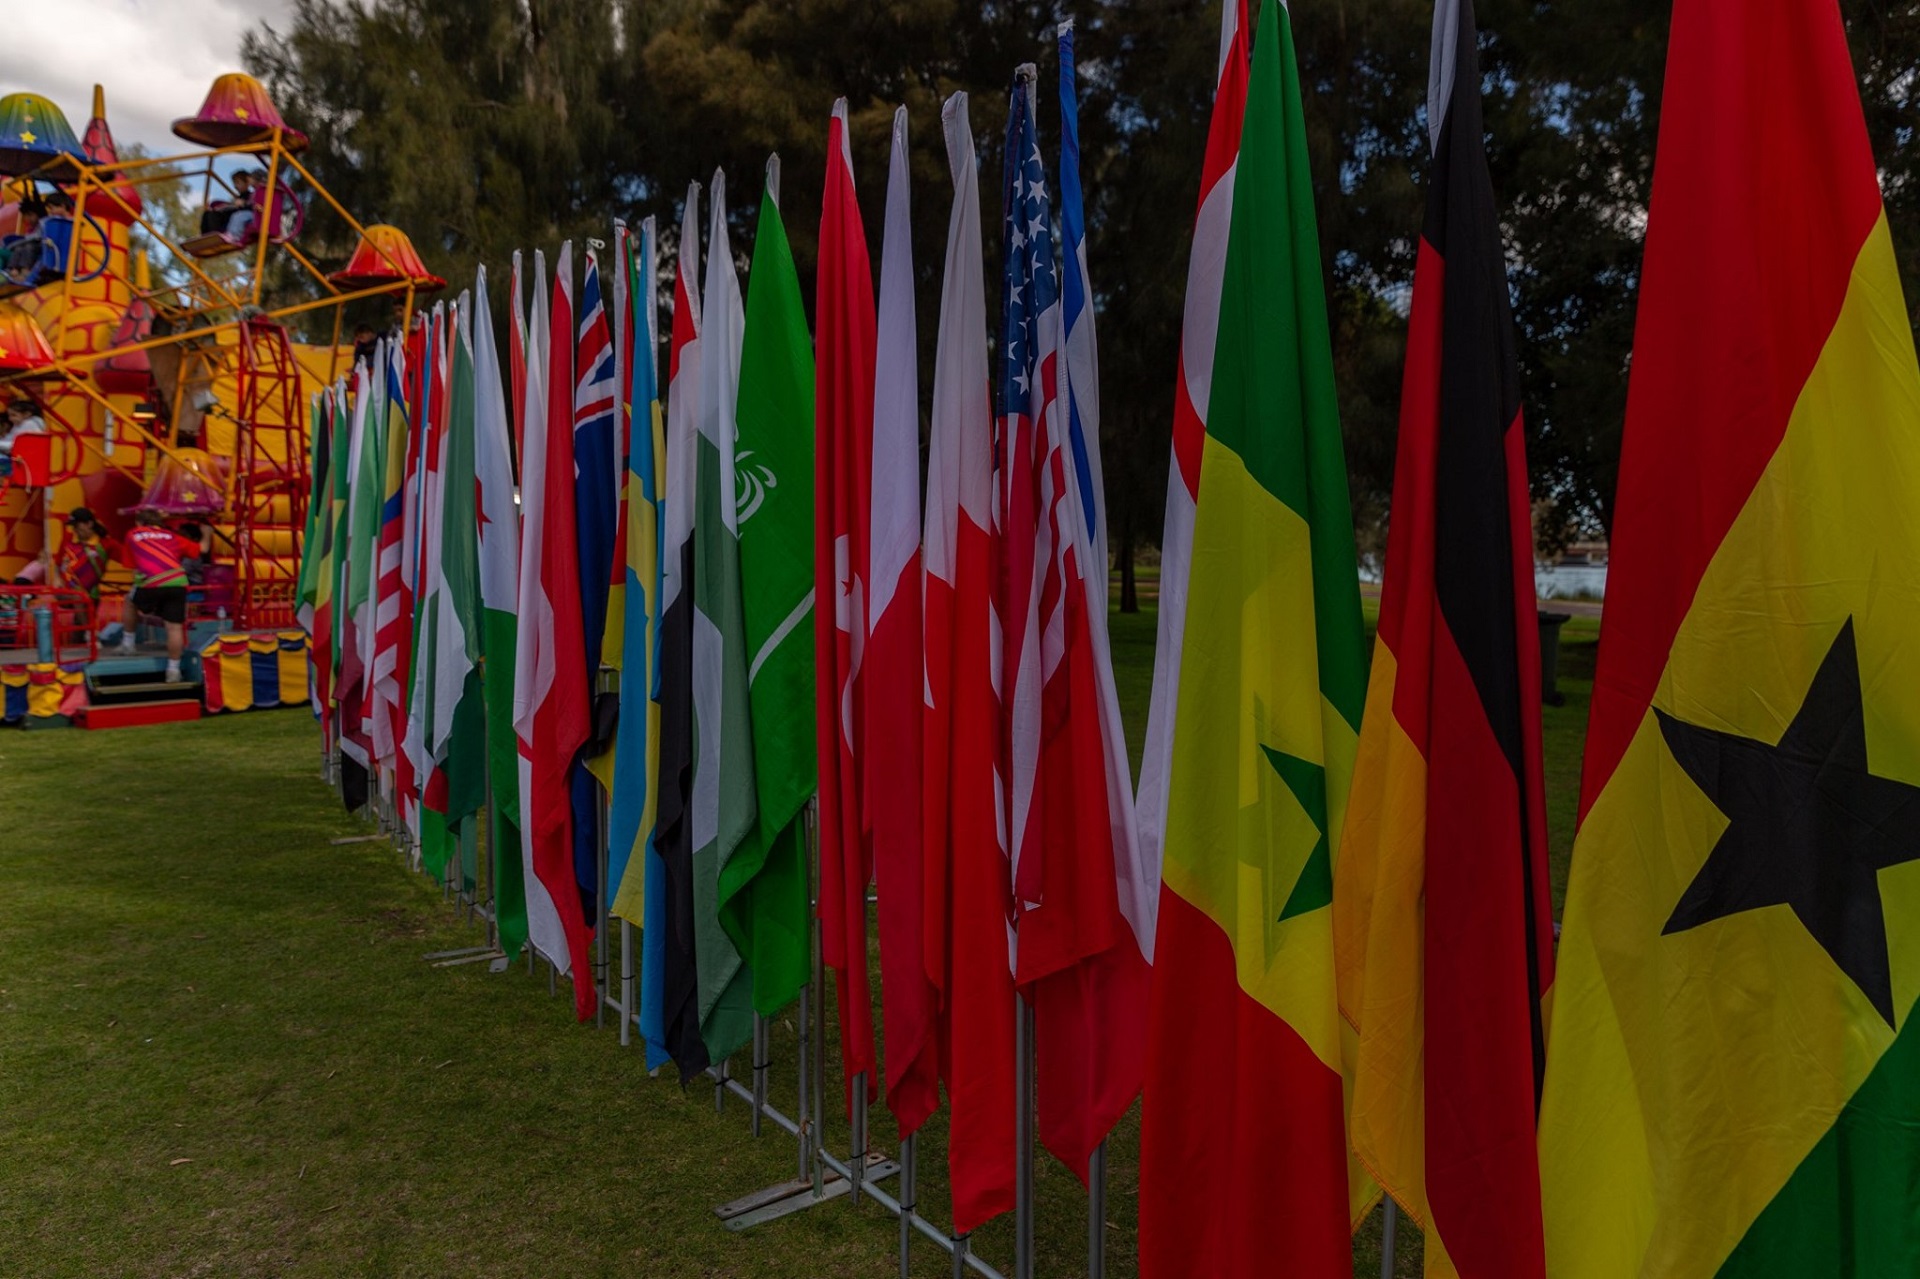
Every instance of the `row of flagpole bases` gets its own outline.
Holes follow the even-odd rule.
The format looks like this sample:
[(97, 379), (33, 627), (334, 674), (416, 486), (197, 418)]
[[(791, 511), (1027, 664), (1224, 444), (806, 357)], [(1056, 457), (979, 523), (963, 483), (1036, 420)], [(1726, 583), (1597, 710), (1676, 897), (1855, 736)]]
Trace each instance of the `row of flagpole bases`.
[[(707, 1068), (719, 1114), (729, 1093), (748, 1103), (752, 1135), (759, 1137), (768, 1122), (795, 1138), (798, 1148), (796, 1177), (715, 1207), (729, 1230), (741, 1231), (836, 1199), (871, 1200), (899, 1221), (898, 1272), (903, 1279), (910, 1274), (913, 1236), (917, 1233), (949, 1253), (954, 1279), (970, 1272), (996, 1279), (1009, 1277), (971, 1251), (969, 1236), (949, 1233), (920, 1213), (917, 1198), (917, 1135), (904, 1138), (897, 1161), (870, 1149), (864, 1075), (853, 1078), (850, 1152), (845, 1161), (827, 1150), (824, 1139), (826, 1018), (824, 968), (818, 928), (813, 928), (811, 978), (798, 997), (797, 1116), (788, 1116), (769, 1103), (771, 1024), (756, 1013), (751, 1044), (751, 1085), (732, 1076), (730, 1059)], [(501, 951), (492, 904), (491, 843), (498, 838), (500, 816), (489, 789), (485, 805), (489, 856), (467, 843), (449, 861), (440, 885), (443, 899), (487, 929), (486, 945), (427, 953), (423, 958), (438, 968), (485, 961), (496, 974), (507, 970), (515, 959)], [(1011, 1279), (1033, 1279), (1035, 1248), (1034, 1177), (1034, 1067), (1031, 1007), (1017, 997), (1015, 1258)], [(611, 983), (611, 920), (607, 903), (606, 796), (602, 792), (598, 828), (598, 924), (593, 975), (599, 997), (596, 1026), (603, 1026), (606, 1011), (616, 1013), (620, 1047), (632, 1046), (637, 1023), (638, 948), (633, 924), (619, 920), (619, 993)], [(1094, 1279), (1105, 1274), (1106, 1145), (1097, 1147), (1089, 1172), (1087, 1275)], [(390, 777), (383, 773), (368, 807), (382, 837), (389, 837), (411, 871), (423, 873), (418, 847), (394, 809)], [(557, 993), (557, 967), (529, 942), (524, 950), (530, 975), (539, 960), (547, 965), (549, 995)], [(817, 801), (807, 811), (810, 895), (817, 857)], [(323, 747), (323, 779), (337, 790), (342, 779), (337, 748)], [(877, 1184), (898, 1175), (899, 1194), (888, 1193)], [(1382, 1274), (1391, 1273), (1392, 1242), (1389, 1234)], [(476, 869), (472, 882), (464, 872), (469, 864)]]
[[(796, 1116), (788, 1116), (769, 1104), (771, 1025), (767, 1017), (755, 1014), (749, 1086), (732, 1077), (729, 1060), (708, 1068), (718, 1115), (729, 1092), (748, 1103), (752, 1135), (759, 1138), (767, 1121), (797, 1140), (797, 1177), (715, 1207), (728, 1230), (741, 1231), (846, 1196), (856, 1205), (868, 1198), (899, 1221), (898, 1274), (904, 1279), (910, 1274), (913, 1236), (917, 1233), (949, 1253), (953, 1279), (971, 1272), (997, 1279), (1008, 1277), (971, 1251), (969, 1236), (948, 1233), (919, 1212), (917, 1196), (917, 1135), (904, 1138), (897, 1161), (869, 1149), (865, 1077), (857, 1075), (851, 1083), (852, 1104), (850, 1154), (844, 1161), (828, 1151), (824, 1142), (826, 1018), (824, 968), (818, 928), (811, 929), (812, 975), (798, 996)], [(486, 945), (428, 953), (422, 958), (440, 968), (486, 961), (494, 973), (505, 972), (515, 959), (501, 951), (492, 905), (491, 843), (498, 837), (500, 817), (489, 788), (486, 801), (488, 856), (465, 847), (449, 859), (441, 893), (471, 922), (481, 920), (487, 931)], [(1014, 1279), (1033, 1279), (1035, 1250), (1034, 1173), (1034, 1064), (1031, 1007), (1016, 995), (1016, 1179)], [(599, 994), (598, 1027), (607, 1011), (616, 1013), (619, 1046), (630, 1047), (637, 1024), (638, 948), (633, 924), (619, 920), (619, 994), (612, 985), (607, 879), (606, 810), (603, 792), (598, 835), (598, 926), (593, 977)], [(1086, 1276), (1097, 1279), (1105, 1274), (1107, 1152), (1104, 1140), (1096, 1149), (1088, 1173)], [(383, 777), (370, 806), (371, 815), (413, 872), (423, 872), (418, 849), (394, 810), (389, 778)], [(1380, 1275), (1389, 1279), (1394, 1270), (1398, 1213), (1389, 1197), (1384, 1204)], [(817, 801), (807, 811), (809, 896), (817, 859)], [(342, 778), (336, 749), (322, 747), (323, 779), (337, 789)], [(550, 996), (557, 993), (557, 967), (543, 955)], [(535, 971), (537, 951), (530, 941), (525, 949), (529, 974)], [(875, 1184), (898, 1174), (898, 1196)], [(470, 885), (463, 870), (468, 864), (476, 868)]]

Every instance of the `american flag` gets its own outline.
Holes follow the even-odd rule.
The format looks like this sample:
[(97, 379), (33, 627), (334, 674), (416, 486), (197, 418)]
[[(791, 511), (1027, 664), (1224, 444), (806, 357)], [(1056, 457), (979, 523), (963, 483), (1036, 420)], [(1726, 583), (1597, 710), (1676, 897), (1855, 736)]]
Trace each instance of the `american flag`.
[(1080, 1170), (1140, 1090), (1148, 971), (1127, 912), (1139, 880), (1129, 781), (1118, 722), (1104, 619), (1087, 581), (1091, 540), (1076, 481), (1065, 398), (1065, 337), (1048, 192), (1035, 127), (1034, 70), (1024, 66), (1016, 79), (1007, 145), (1003, 350), (999, 389), (1003, 487), (1001, 596), (1011, 856), (1013, 976), (1034, 1010), (1036, 1060), (1046, 1064), (1037, 1080), (1038, 1137), (1069, 1168)]
[(1002, 680), (1007, 705), (1009, 846), (1016, 916), (1040, 900), (1040, 827), (1037, 787), (1043, 729), (1042, 686), (1062, 654), (1061, 593), (1056, 558), (1063, 472), (1054, 422), (1060, 364), (1061, 310), (1049, 197), (1035, 119), (1033, 67), (1025, 66), (1015, 77), (1005, 152), (1001, 369), (998, 382), (1001, 540), (1003, 547), (1000, 616), (1004, 630)]

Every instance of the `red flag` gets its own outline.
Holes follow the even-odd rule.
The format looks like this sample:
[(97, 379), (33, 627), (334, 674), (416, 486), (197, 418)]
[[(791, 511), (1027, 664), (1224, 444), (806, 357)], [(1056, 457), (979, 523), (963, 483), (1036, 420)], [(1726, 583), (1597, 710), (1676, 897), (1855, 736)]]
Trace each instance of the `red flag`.
[(1014, 990), (1006, 959), (1006, 921), (1011, 910), (994, 772), (1001, 711), (993, 671), (991, 506), (993, 417), (988, 382), (984, 272), (977, 167), (965, 93), (955, 93), (942, 110), (955, 190), (941, 306), (930, 439), (923, 562), (926, 689), (923, 723), (925, 927), (926, 968), (940, 998), (937, 1022), (941, 1075), (947, 1087), (951, 1117), (948, 1155), (955, 1231), (964, 1234), (1014, 1206)]
[(551, 682), (538, 704), (534, 717), (531, 833), (534, 871), (553, 899), (566, 936), (578, 1018), (592, 1018), (599, 1003), (589, 953), (590, 933), (573, 864), (573, 820), (568, 777), (577, 752), (589, 736), (588, 688), (575, 521), (573, 433), (564, 427), (572, 421), (574, 394), (574, 326), (570, 242), (563, 245), (557, 261), (550, 315), (551, 342), (548, 375), (548, 423), (540, 568), (542, 590), (551, 610)]
[(904, 106), (894, 114), (879, 310), (884, 325), (877, 340), (871, 466), (867, 626), (863, 657), (865, 692), (863, 733), (858, 748), (878, 893), (888, 1103), (904, 1136), (913, 1134), (938, 1105), (935, 991), (928, 977), (922, 931), (923, 898), (920, 714), (925, 686), (920, 594), (919, 404), (908, 188), (907, 115)]
[(867, 960), (866, 889), (872, 878), (872, 860), (862, 827), (863, 808), (853, 740), (863, 717), (859, 672), (864, 645), (867, 555), (870, 520), (871, 440), (876, 334), (871, 266), (854, 187), (844, 99), (835, 103), (830, 123), (817, 278), (815, 610), (820, 790), (821, 929), (824, 962), (835, 971), (841, 1029), (842, 1062), (851, 1106), (852, 1078), (866, 1075), (869, 1102), (878, 1096)]

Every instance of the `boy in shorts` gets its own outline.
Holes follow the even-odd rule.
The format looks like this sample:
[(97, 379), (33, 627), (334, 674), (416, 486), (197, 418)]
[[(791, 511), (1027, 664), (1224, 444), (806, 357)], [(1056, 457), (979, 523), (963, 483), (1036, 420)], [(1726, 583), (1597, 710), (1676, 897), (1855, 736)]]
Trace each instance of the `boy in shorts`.
[(126, 603), (121, 651), (129, 654), (135, 651), (134, 634), (140, 614), (158, 615), (166, 626), (168, 659), (165, 680), (174, 684), (181, 681), (180, 662), (184, 647), (188, 583), (185, 559), (205, 555), (206, 532), (198, 543), (162, 526), (160, 513), (144, 509), (137, 515), (138, 525), (126, 538), (126, 561), (134, 572), (134, 587)]

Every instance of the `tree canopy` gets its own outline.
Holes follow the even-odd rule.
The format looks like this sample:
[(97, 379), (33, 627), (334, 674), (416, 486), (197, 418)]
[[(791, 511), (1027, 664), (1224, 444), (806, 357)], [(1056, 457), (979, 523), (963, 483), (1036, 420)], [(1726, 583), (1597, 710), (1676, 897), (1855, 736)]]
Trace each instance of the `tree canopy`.
[[(732, 218), (750, 236), (766, 154), (782, 155), (782, 200), (797, 262), (810, 295), (828, 113), (835, 97), (848, 97), (855, 170), (871, 235), (879, 231), (891, 111), (904, 101), (912, 116), (915, 253), (923, 333), (933, 333), (949, 194), (939, 104), (952, 90), (967, 89), (986, 174), (997, 174), (1008, 82), (1017, 63), (1041, 64), (1042, 138), (1058, 139), (1053, 24), (1066, 11), (1078, 19), (1090, 266), (1098, 295), (1107, 483), (1116, 545), (1127, 551), (1158, 539), (1187, 256), (1217, 56), (1218, 10), (1212, 0), (1086, 0), (1071, 8), (1028, 0), (298, 0), (285, 29), (259, 27), (243, 51), (294, 124), (312, 134), (314, 171), (356, 213), (403, 226), (434, 270), (460, 280), (480, 261), (503, 266), (511, 250), (609, 234), (610, 219), (658, 215), (669, 241), (688, 184), (726, 167)], [(1515, 293), (1534, 493), (1555, 513), (1548, 534), (1603, 530), (1610, 516), (1671, 5), (1640, 0), (1479, 0), (1488, 144)], [(1335, 0), (1294, 6), (1352, 482), (1364, 542), (1376, 542), (1390, 494), (1406, 306), (1421, 219), (1430, 0)], [(1916, 326), (1920, 314), (1920, 0), (1841, 0)], [(343, 259), (351, 244), (321, 242), (317, 250)]]

